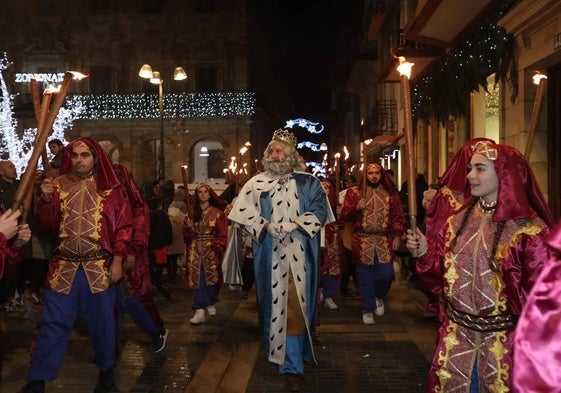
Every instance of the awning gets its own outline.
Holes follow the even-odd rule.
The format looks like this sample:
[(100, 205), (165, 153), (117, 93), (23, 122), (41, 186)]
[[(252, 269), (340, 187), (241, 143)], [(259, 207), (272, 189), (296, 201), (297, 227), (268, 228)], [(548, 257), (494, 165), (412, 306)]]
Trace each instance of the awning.
[(460, 38), (463, 33), (469, 29), (483, 17), (487, 12), (501, 3), (501, 0), (425, 0), (420, 1), (415, 12), (415, 16), (409, 25), (405, 28), (404, 36), (407, 41), (412, 41), (445, 48), (452, 48)]

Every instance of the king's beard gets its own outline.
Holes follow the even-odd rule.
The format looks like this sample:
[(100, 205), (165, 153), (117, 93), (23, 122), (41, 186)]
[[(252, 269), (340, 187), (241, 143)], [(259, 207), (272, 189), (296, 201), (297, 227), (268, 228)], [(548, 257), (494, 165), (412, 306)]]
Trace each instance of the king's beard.
[(292, 169), (287, 160), (275, 160), (270, 158), (264, 159), (264, 168), (270, 172), (275, 175), (284, 175), (290, 173)]
[(368, 180), (366, 182), (368, 186), (372, 188), (376, 188), (380, 185), (380, 181), (379, 180), (374, 182), (372, 182)]

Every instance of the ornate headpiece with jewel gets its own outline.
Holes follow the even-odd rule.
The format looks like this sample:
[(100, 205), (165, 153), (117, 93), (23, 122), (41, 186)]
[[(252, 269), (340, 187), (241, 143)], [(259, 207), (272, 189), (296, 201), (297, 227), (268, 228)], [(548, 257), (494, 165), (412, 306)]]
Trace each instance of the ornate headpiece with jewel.
[(483, 155), (489, 159), (490, 160), (494, 161), (496, 160), (498, 156), (498, 152), (491, 142), (487, 141), (480, 141), (471, 147), (474, 154), (477, 153)]
[(278, 129), (276, 131), (275, 129), (273, 136), (272, 141), (279, 141), (287, 144), (293, 148), (296, 148), (297, 144), (297, 140), (293, 133), (289, 132), (288, 130)]

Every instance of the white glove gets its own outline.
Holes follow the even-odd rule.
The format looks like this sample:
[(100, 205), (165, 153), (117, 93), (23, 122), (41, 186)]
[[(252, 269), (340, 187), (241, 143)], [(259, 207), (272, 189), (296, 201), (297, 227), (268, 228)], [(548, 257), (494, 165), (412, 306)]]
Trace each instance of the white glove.
[(268, 228), (267, 226), (267, 231), (271, 236), (272, 237), (276, 239), (281, 239), (285, 237), (285, 233), (282, 232), (278, 224), (269, 223)]
[(292, 222), (286, 222), (280, 224), (280, 228), (281, 230), (285, 235), (290, 233), (296, 230), (298, 226), (297, 225), (296, 223)]

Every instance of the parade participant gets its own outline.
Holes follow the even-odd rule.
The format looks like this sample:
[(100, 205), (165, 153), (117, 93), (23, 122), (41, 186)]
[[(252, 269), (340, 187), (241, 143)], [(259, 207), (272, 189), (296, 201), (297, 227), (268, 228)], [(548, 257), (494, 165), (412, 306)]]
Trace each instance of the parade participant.
[[(340, 232), (344, 226), (342, 221), (338, 220), (329, 224), (325, 225), (323, 229), (321, 251), (320, 276), (320, 299), (323, 299), (324, 306), (328, 309), (337, 309), (338, 307), (332, 298), (337, 294), (341, 275), (341, 265), (343, 257), (343, 243)], [(334, 184), (329, 179), (323, 179), (321, 182), (327, 195), (332, 211), (336, 211), (337, 197)]]
[(187, 246), (186, 263), (186, 286), (193, 290), (193, 309), (196, 314), (189, 320), (193, 324), (199, 324), (205, 321), (205, 307), (211, 317), (217, 313), (215, 304), (218, 298), (218, 293), (223, 280), (222, 271), (222, 262), (227, 243), (228, 231), (228, 220), (223, 211), (226, 207), (227, 203), (218, 197), (208, 184), (198, 184), (195, 190), (192, 216), (187, 216), (185, 220), (185, 242)]
[(320, 227), (334, 219), (320, 180), (305, 172), (306, 168), (303, 158), (296, 152), (296, 138), (288, 131), (279, 129), (274, 132), (272, 140), (267, 147), (262, 161), (265, 171), (251, 178), (242, 188), (229, 216), (231, 220), (243, 226), (252, 237), (259, 319), (264, 330), (264, 345), (268, 360), (279, 365), (279, 372), (285, 375), (287, 387), (292, 391), (299, 391), (303, 385), (304, 362), (316, 362), (313, 351), (311, 335), (312, 321), (315, 312), (319, 272)]
[(122, 334), (123, 313), (127, 313), (138, 326), (152, 337), (152, 352), (157, 353), (164, 349), (169, 331), (165, 327), (151, 294), (152, 287), (148, 257), (148, 242), (150, 230), (150, 214), (147, 203), (137, 186), (130, 171), (122, 165), (113, 163), (113, 167), (119, 178), (131, 207), (132, 219), (132, 234), (130, 246), (127, 252), (126, 260), (123, 264), (124, 272), (124, 277), (117, 292), (117, 298), (120, 311), (117, 320), (117, 338), (121, 339)]
[(418, 253), (417, 272), (430, 291), (442, 294), (445, 310), (438, 333), (437, 345), (426, 388), (426, 392), (471, 391), (511, 391), (514, 327), (526, 299), (548, 256), (545, 240), (552, 222), (551, 215), (527, 161), (517, 150), (509, 146), (484, 141), (475, 143), (467, 174), (471, 193), (464, 202), (463, 207), (449, 218), (436, 237), (429, 243), (419, 229), (415, 235), (409, 230), (407, 236), (407, 248)]
[[(349, 282), (352, 278), (355, 288), (358, 292), (357, 286), (356, 267), (352, 260), (352, 242), (353, 224), (352, 222), (341, 217), (339, 210), (338, 212), (338, 216), (342, 221), (344, 225), (340, 232), (344, 247), (343, 252), (343, 257), (341, 265), (341, 273), (340, 292), (342, 296), (349, 296)], [(346, 193), (351, 188), (357, 184), (355, 176), (349, 175), (344, 182), (346, 188), (340, 191), (338, 199), (339, 207), (342, 207)]]
[(352, 251), (357, 273), (359, 293), (363, 308), (362, 320), (364, 324), (370, 325), (375, 323), (373, 315), (382, 316), (385, 311), (384, 299), (390, 288), (394, 273), (393, 263), (394, 257), (393, 252), (397, 248), (404, 229), (404, 216), (399, 194), (395, 186), (383, 168), (378, 163), (368, 163), (366, 167), (366, 178), (363, 182), (364, 190), (356, 186), (348, 190), (343, 203), (342, 214), (345, 219), (354, 221)]
[(561, 220), (552, 231), (547, 242), (550, 249), (550, 257), (531, 291), (517, 324), (514, 342), (515, 349), (514, 356), (514, 368), (513, 375), (515, 392), (536, 393), (550, 393), (559, 392), (561, 384), (561, 348), (558, 344), (561, 340), (561, 326), (559, 322), (561, 315), (561, 248)]
[[(459, 149), (442, 175), (434, 185), (423, 193), (423, 199), (421, 204), (425, 207), (425, 234), (430, 242), (436, 238), (441, 228), (452, 214), (462, 206), (465, 199), (469, 197), (470, 193), (470, 188), (469, 183), (466, 177), (466, 169), (473, 154), (473, 146), (479, 142), (485, 141), (495, 143), (493, 140), (486, 138), (475, 138), (468, 141)], [(427, 297), (428, 301), (426, 308), (428, 312), (438, 315), (441, 315), (443, 311), (443, 306), (438, 299), (439, 294), (432, 293), (421, 281), (415, 268), (416, 260), (413, 258), (408, 260), (411, 273), (409, 280), (409, 287), (418, 289)]]
[[(23, 251), (22, 246), (31, 239), (31, 232), (28, 224), (24, 224), (18, 225), (18, 219), (21, 214), (21, 209), (14, 212), (10, 209), (6, 211), (0, 211), (0, 281), (2, 278), (7, 264), (18, 264), (21, 259), (21, 255)], [(2, 347), (0, 344), (0, 378), (2, 374), (3, 357)], [(17, 240), (10, 240), (14, 238)]]
[(42, 193), (37, 208), (37, 224), (42, 232), (51, 234), (54, 245), (49, 266), (42, 314), (38, 322), (27, 381), (21, 392), (44, 392), (44, 381), (55, 379), (66, 352), (74, 324), (78, 315), (82, 316), (94, 348), (94, 361), (100, 372), (94, 393), (111, 392), (115, 387), (113, 369), (115, 362), (115, 335), (106, 332), (115, 332), (116, 283), (123, 277), (123, 259), (127, 254), (131, 237), (131, 212), (118, 177), (100, 143), (88, 138), (77, 138), (64, 149), (60, 176), (54, 180), (47, 178), (42, 181), (41, 188)]

